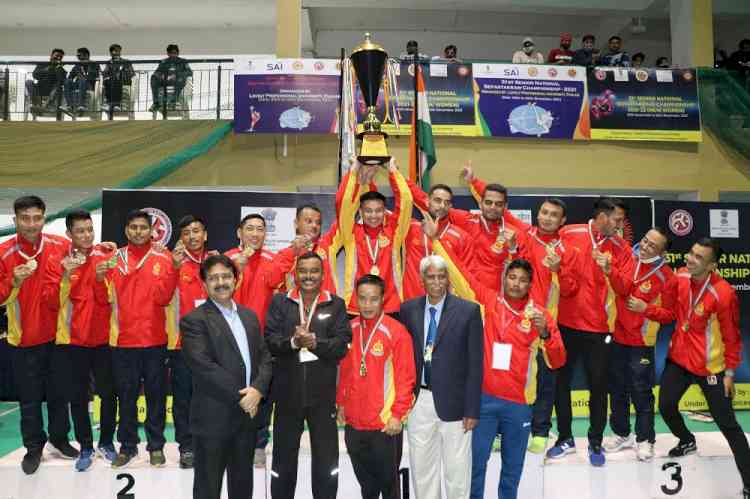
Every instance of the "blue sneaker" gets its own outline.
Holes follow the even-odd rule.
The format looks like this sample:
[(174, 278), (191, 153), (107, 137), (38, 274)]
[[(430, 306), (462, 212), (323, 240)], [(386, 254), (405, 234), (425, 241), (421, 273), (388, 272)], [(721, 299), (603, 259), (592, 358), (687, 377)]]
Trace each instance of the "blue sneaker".
[(590, 444), (588, 448), (590, 464), (593, 466), (598, 467), (604, 466), (605, 462), (605, 456), (601, 446), (600, 445), (592, 446)]
[(574, 454), (576, 452), (575, 443), (573, 438), (569, 438), (558, 442), (555, 446), (551, 447), (546, 453), (546, 457), (550, 459), (558, 459), (570, 454)]
[(111, 463), (117, 458), (117, 453), (113, 444), (109, 444), (107, 445), (100, 445), (97, 449), (98, 455), (108, 462)]
[(81, 472), (87, 471), (91, 466), (93, 462), (94, 457), (94, 451), (92, 447), (88, 449), (83, 449), (81, 450), (78, 458), (75, 463), (75, 467), (76, 471)]

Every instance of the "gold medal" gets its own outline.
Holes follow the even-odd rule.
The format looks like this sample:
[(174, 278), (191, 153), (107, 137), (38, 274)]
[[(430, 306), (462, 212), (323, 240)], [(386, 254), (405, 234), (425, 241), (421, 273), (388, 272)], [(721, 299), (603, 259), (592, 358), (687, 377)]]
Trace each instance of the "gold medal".
[(685, 332), (688, 332), (689, 328), (689, 324), (688, 322), (684, 322), (682, 326), (682, 330)]
[(365, 362), (364, 358), (363, 358), (360, 364), (359, 374), (361, 377), (365, 377), (367, 373), (366, 365)]
[(32, 272), (33, 272), (37, 269), (38, 265), (36, 259), (31, 258), (33, 259), (28, 260), (26, 263), (27, 268)]
[(378, 276), (380, 275), (380, 270), (378, 266), (377, 265), (373, 265), (370, 270), (369, 273), (373, 275)]
[(107, 264), (108, 268), (113, 269), (117, 267), (118, 261), (118, 256), (116, 252), (107, 262)]

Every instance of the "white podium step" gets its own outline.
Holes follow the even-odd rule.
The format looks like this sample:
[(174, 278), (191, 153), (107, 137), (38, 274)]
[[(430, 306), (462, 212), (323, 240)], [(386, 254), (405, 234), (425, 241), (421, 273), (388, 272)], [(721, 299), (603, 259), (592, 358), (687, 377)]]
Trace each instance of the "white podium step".
[[(694, 499), (735, 499), (741, 497), (741, 481), (728, 447), (721, 434), (717, 433), (697, 433), (698, 453), (681, 459), (668, 458), (667, 452), (677, 441), (670, 435), (657, 435), (656, 458), (650, 463), (638, 463), (632, 450), (607, 455), (607, 464), (600, 469), (589, 466), (585, 439), (576, 439), (577, 453), (556, 461), (545, 461), (541, 455), (527, 454), (519, 495), (520, 499), (640, 499), (663, 498)], [(25, 451), (20, 449), (0, 459), (0, 499), (124, 499), (123, 494), (134, 494), (127, 499), (189, 499), (192, 495), (193, 471), (179, 469), (176, 444), (169, 444), (164, 448), (168, 464), (163, 468), (151, 468), (143, 444), (137, 461), (124, 470), (114, 470), (99, 458), (88, 472), (80, 473), (74, 471), (73, 462), (54, 458), (46, 452), (39, 471), (33, 476), (25, 476), (19, 466)], [(351, 499), (360, 497), (359, 488), (342, 441), (338, 498)], [(311, 498), (310, 457), (307, 445), (302, 446), (296, 497), (302, 499)], [(496, 498), (500, 467), (499, 454), (493, 453), (488, 467), (485, 498)], [(254, 499), (270, 498), (270, 477), (267, 470), (254, 469)], [(408, 468), (408, 449), (406, 444), (401, 468)], [(268, 465), (270, 470), (271, 457), (269, 452)]]

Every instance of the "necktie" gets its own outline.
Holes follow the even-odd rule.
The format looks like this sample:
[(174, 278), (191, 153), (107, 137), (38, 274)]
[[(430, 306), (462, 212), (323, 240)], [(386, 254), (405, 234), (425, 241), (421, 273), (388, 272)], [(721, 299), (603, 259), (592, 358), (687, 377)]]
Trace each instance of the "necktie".
[(430, 318), (425, 350), (430, 352), (429, 358), (430, 360), (425, 361), (424, 366), (424, 376), (425, 384), (429, 387), (431, 382), (430, 377), (431, 373), (431, 354), (437, 331), (436, 313), (437, 309), (434, 307), (429, 307)]

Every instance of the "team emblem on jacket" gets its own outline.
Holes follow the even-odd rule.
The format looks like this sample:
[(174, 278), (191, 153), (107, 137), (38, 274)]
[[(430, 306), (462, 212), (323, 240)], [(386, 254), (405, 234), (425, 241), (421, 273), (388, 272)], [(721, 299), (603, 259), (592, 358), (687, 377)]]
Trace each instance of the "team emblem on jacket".
[(390, 240), (386, 235), (380, 234), (378, 237), (378, 245), (382, 248), (386, 247), (390, 244)]
[(379, 339), (378, 341), (374, 343), (370, 350), (370, 353), (375, 356), (379, 357), (384, 355), (384, 347), (381, 341)]
[(152, 272), (154, 276), (159, 276), (161, 271), (161, 268), (159, 263), (157, 262), (153, 267)]
[(646, 281), (642, 283), (639, 288), (641, 292), (646, 293), (650, 292), (652, 286), (650, 281)]
[(523, 318), (519, 324), (518, 328), (521, 330), (525, 332), (529, 332), (531, 328), (531, 321), (527, 318)]

